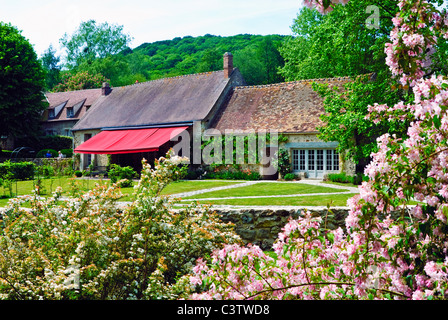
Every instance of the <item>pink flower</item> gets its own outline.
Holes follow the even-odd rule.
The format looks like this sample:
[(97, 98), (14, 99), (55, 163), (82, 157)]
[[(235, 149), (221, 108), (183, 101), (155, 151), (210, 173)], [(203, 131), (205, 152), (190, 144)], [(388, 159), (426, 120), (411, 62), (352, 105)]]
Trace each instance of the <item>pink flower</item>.
[(425, 298), (425, 296), (423, 292), (419, 290), (418, 290), (413, 293), (412, 298), (414, 300), (424, 300)]

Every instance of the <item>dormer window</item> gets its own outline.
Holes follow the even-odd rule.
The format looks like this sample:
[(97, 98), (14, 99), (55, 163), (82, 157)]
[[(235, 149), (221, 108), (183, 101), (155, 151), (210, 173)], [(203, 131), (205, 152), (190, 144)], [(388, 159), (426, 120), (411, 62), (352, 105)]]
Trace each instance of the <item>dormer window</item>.
[(67, 111), (67, 118), (73, 118), (74, 116), (74, 108), (72, 107), (70, 107), (66, 109)]
[(49, 119), (54, 119), (59, 116), (62, 110), (65, 106), (67, 102), (68, 101), (66, 101), (62, 103), (53, 108), (50, 108), (48, 114)]

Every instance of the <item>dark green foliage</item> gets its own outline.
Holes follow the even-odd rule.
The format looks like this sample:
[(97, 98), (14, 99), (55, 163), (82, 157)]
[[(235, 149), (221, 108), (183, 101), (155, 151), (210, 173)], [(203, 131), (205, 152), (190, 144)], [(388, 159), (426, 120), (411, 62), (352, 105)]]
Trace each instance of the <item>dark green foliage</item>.
[(195, 37), (187, 36), (182, 38), (178, 37), (171, 40), (159, 41), (151, 43), (145, 43), (134, 49), (128, 48), (117, 54), (83, 60), (65, 72), (75, 73), (83, 71), (95, 74), (100, 73), (110, 81), (111, 86), (120, 86), (162, 78), (198, 73), (223, 70), (223, 56), (225, 52), (231, 52), (234, 57), (234, 66), (238, 68), (249, 85), (266, 84), (283, 81), (283, 77), (276, 71), (283, 66), (283, 59), (278, 50), (285, 37), (278, 35), (272, 35), (264, 36), (243, 34), (225, 37), (210, 35)]
[(277, 35), (262, 36), (244, 34), (226, 37), (207, 35), (203, 36), (177, 38), (170, 40), (143, 44), (133, 50), (133, 54), (145, 54), (145, 60), (149, 62), (151, 79), (186, 74), (222, 70), (223, 66), (222, 60), (224, 52), (231, 52), (234, 56), (234, 66), (240, 70), (247, 83), (251, 85), (281, 82), (284, 78), (277, 73), (277, 69), (283, 66), (283, 60), (278, 50), (285, 37)]
[(62, 149), (61, 152), (66, 158), (71, 158), (73, 155), (73, 149)]
[[(385, 60), (384, 46), (388, 39), (392, 25), (391, 19), (399, 9), (396, 1), (361, 0), (357, 1), (350, 1), (346, 6), (335, 6), (335, 10), (325, 15), (320, 14), (317, 10), (304, 7), (299, 13), (292, 26), (294, 37), (289, 38), (280, 49), (285, 61), (285, 66), (281, 71), (287, 80), (313, 79), (346, 76), (354, 76), (367, 73), (388, 70)], [(369, 16), (365, 8), (370, 5), (377, 5), (380, 9), (380, 29), (366, 28), (366, 21)]]
[(260, 174), (258, 172), (246, 170), (219, 170), (215, 171), (207, 171), (204, 175), (203, 177), (207, 179), (214, 179), (235, 180), (260, 180), (261, 178)]
[(51, 152), (52, 158), (57, 157), (58, 157), (58, 151), (57, 151), (53, 149), (42, 149), (36, 154), (36, 158), (46, 158), (46, 155), (49, 150), (50, 154)]
[(277, 169), (281, 176), (283, 177), (290, 173), (291, 173), (291, 163), (289, 154), (288, 150), (284, 149), (279, 149), (277, 155)]
[(0, 179), (4, 179), (23, 180), (33, 179), (36, 166), (33, 162), (19, 162), (15, 163), (13, 162), (7, 161), (0, 164)]
[[(70, 149), (73, 147), (73, 138), (66, 136), (36, 136), (34, 137), (30, 137), (26, 139), (18, 139), (15, 145), (22, 146), (31, 147), (37, 151), (45, 149), (46, 150), (51, 149), (59, 151), (59, 150)], [(57, 152), (56, 155), (57, 157)]]
[(42, 65), (46, 73), (46, 90), (50, 90), (61, 81), (61, 67), (59, 66), (60, 58), (56, 55), (56, 51), (51, 44), (50, 47), (46, 50), (41, 58)]
[(294, 173), (288, 173), (283, 176), (284, 180), (290, 181), (298, 178), (297, 177)]
[(43, 93), (45, 85), (45, 74), (34, 50), (32, 46), (27, 39), (22, 36), (20, 31), (11, 25), (0, 22), (0, 136), (19, 137), (25, 137), (33, 134), (39, 131), (39, 121), (41, 117), (41, 113), (46, 107)]
[(361, 185), (363, 181), (367, 181), (368, 177), (360, 173), (357, 174), (353, 176), (352, 175), (348, 175), (344, 172), (342, 173), (328, 174), (328, 180), (334, 182), (345, 183), (349, 183), (357, 185)]

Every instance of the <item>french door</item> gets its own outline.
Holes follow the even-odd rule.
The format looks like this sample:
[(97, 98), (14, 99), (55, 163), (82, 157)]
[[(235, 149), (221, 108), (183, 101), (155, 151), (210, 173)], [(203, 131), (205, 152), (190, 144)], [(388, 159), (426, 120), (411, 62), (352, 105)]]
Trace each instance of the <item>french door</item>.
[(292, 163), (294, 172), (302, 172), (307, 173), (309, 178), (323, 178), (324, 173), (329, 172), (339, 172), (339, 155), (337, 151), (333, 149), (292, 149)]

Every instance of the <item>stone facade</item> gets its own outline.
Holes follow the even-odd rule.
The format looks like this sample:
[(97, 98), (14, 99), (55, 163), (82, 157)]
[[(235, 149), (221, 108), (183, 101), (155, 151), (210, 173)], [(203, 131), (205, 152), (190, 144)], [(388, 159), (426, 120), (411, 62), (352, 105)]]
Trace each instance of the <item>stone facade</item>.
[(72, 132), (71, 131), (72, 127), (76, 124), (77, 120), (73, 121), (66, 121), (42, 122), (42, 128), (44, 132), (48, 135), (53, 135), (72, 136)]
[[(230, 222), (235, 224), (235, 231), (243, 240), (245, 244), (249, 243), (257, 245), (264, 250), (270, 249), (285, 225), (290, 219), (296, 219), (304, 213), (302, 209), (219, 209), (213, 209), (220, 217), (223, 222)], [(311, 209), (306, 209), (315, 216), (320, 216), (327, 229), (334, 230), (340, 227), (345, 229), (345, 219), (348, 213), (348, 208), (332, 208), (330, 213), (326, 207), (318, 207)]]
[[(96, 170), (104, 171), (107, 166), (109, 161), (107, 155), (103, 154), (80, 154), (79, 163), (79, 167), (78, 169), (82, 170), (87, 169), (90, 164), (93, 163)], [(92, 137), (99, 133), (101, 130), (86, 130), (84, 131), (74, 131), (73, 133), (74, 141), (74, 145), (77, 146), (86, 141), (89, 136)]]

